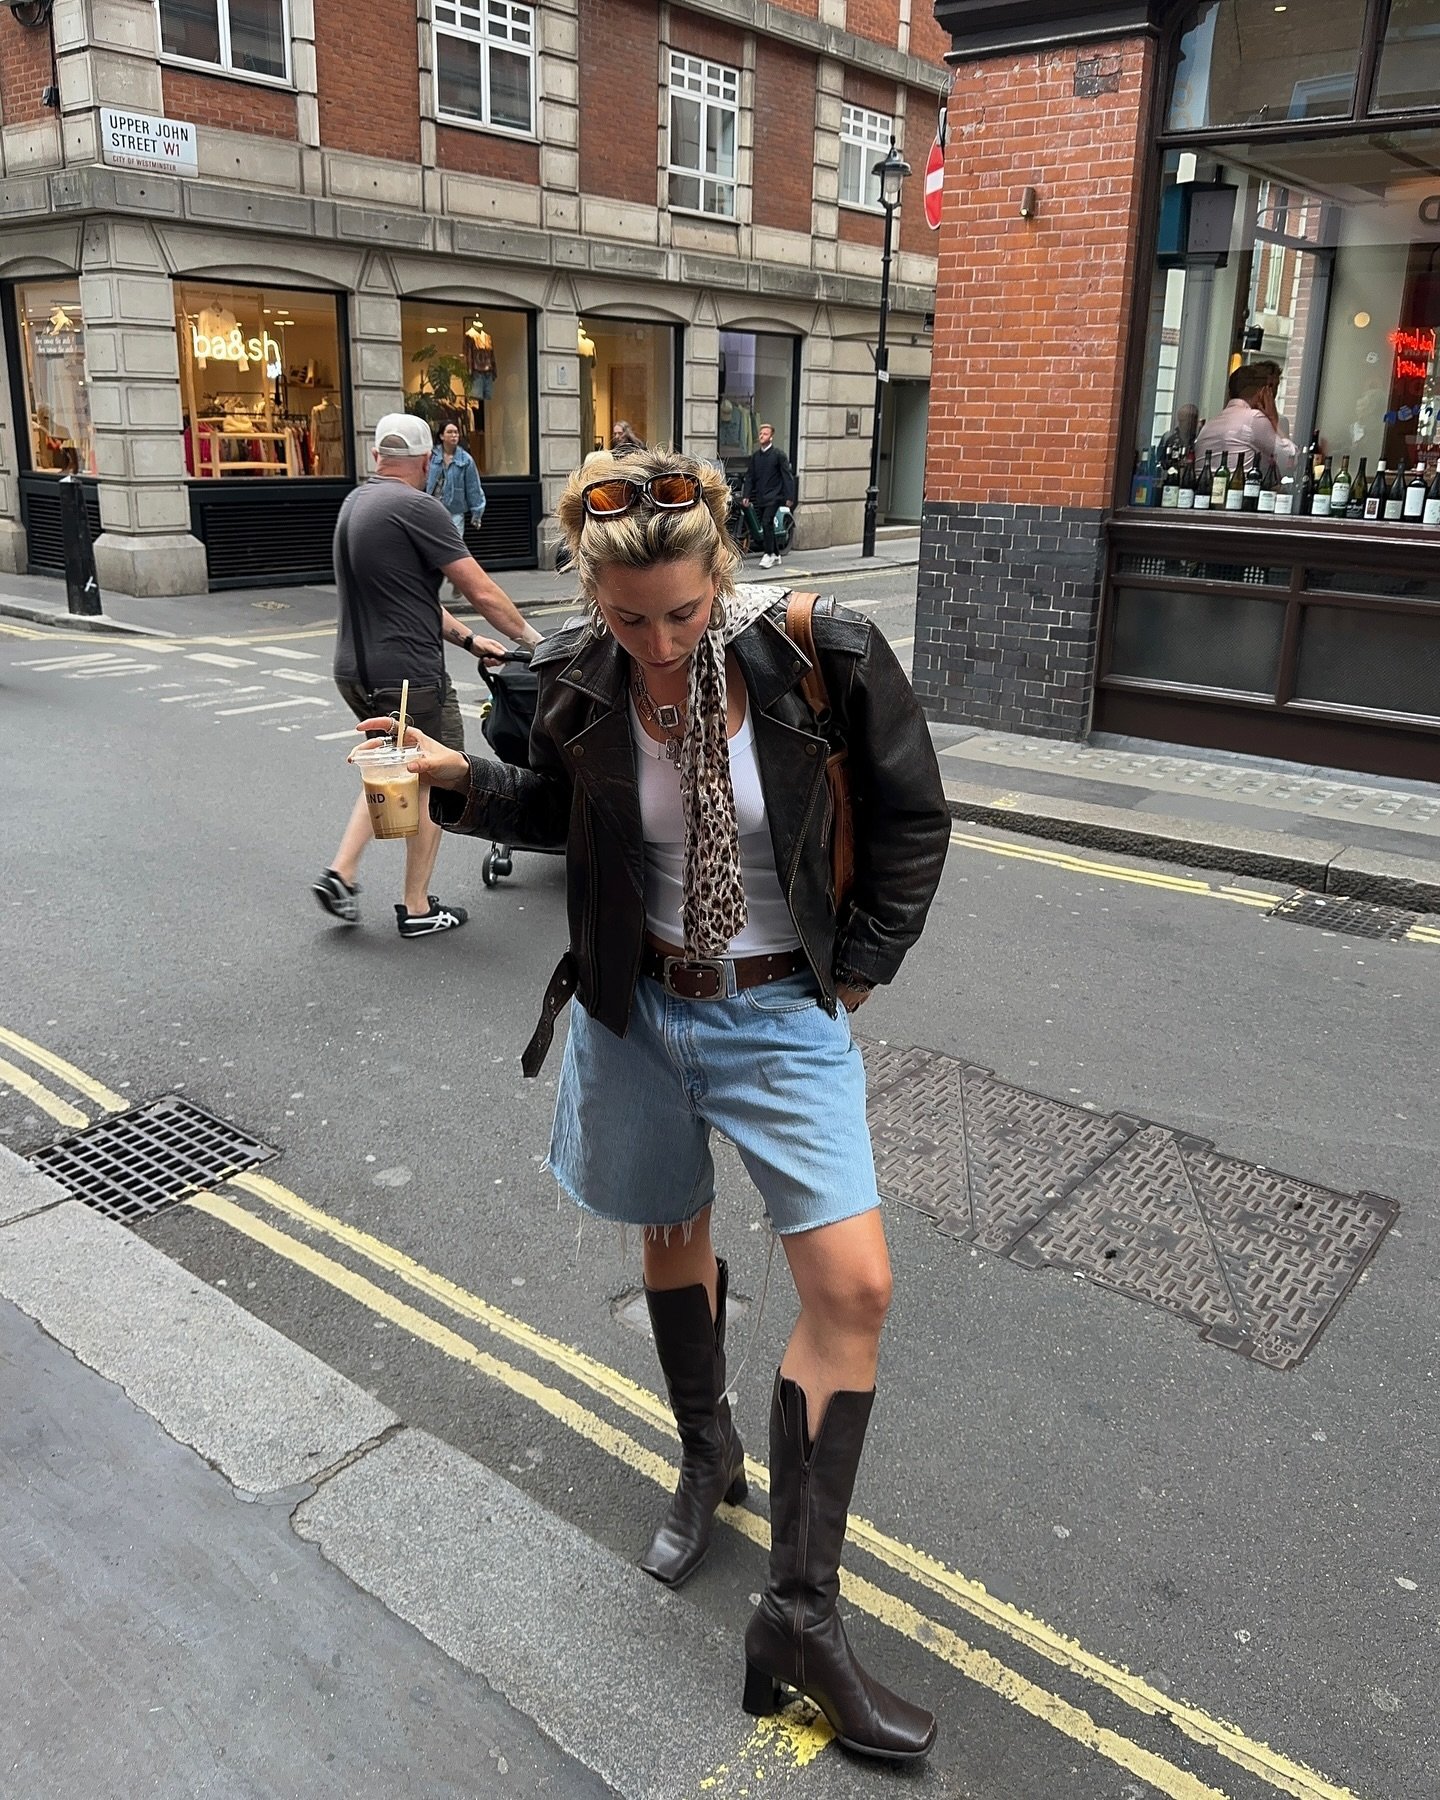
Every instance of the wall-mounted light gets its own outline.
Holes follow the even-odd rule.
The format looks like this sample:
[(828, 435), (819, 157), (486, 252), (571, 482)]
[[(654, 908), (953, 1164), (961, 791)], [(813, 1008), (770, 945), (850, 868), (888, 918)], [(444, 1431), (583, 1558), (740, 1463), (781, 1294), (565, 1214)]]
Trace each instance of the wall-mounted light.
[(1356, 328), (1363, 330), (1371, 324), (1371, 316), (1369, 312), (1361, 310), (1355, 313), (1353, 317), (1353, 323)]
[(1035, 186), (1026, 186), (1023, 191), (1020, 203), (1020, 216), (1026, 220), (1032, 220), (1038, 215), (1038, 195)]
[(36, 28), (44, 26), (49, 20), (53, 5), (53, 0), (3, 0), (19, 24), (28, 27)]

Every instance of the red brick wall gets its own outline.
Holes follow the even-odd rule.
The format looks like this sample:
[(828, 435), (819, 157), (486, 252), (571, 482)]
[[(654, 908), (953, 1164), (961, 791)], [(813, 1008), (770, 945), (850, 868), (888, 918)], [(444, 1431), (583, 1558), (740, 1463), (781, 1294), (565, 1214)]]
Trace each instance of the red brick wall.
[(29, 123), (46, 117), (50, 110), (41, 101), (41, 90), (51, 81), (51, 40), (49, 27), (22, 27), (7, 8), (0, 8), (0, 111), (6, 124)]
[(753, 213), (754, 223), (810, 234), (814, 157), (814, 100), (817, 64), (810, 54), (761, 38), (756, 47)]
[(883, 240), (884, 218), (882, 213), (871, 213), (843, 207), (839, 211), (839, 239), (844, 242), (872, 245), (877, 248), (881, 247)]
[(740, 28), (727, 25), (706, 16), (686, 12), (672, 7), (670, 26), (670, 42), (672, 47), (687, 54), (704, 57), (739, 68), (743, 62), (744, 34)]
[(586, 192), (654, 207), (656, 199), (657, 138), (655, 126), (658, 73), (658, 34), (656, 8), (646, 0), (586, 0), (579, 13), (580, 111), (579, 136), (581, 179)]
[(415, 8), (395, 5), (388, 0), (315, 0), (317, 82), (321, 146), (416, 164), (420, 156), (419, 67)]
[(848, 66), (843, 70), (842, 97), (846, 102), (892, 116), (896, 110), (897, 86), (892, 80), (867, 74)]
[[(967, 501), (1003, 500), (1098, 508), (1109, 505), (1133, 284), (1132, 243), (1145, 158), (1142, 130), (1148, 114), (1155, 59), (1149, 40), (1131, 39), (1085, 46), (1081, 55), (1110, 59), (1120, 74), (1118, 91), (1084, 99), (1073, 95), (1076, 49), (996, 58), (959, 65), (948, 114), (951, 174), (941, 229), (926, 484), (931, 501), (950, 498), (963, 461)], [(1036, 187), (1039, 211), (1033, 222), (1019, 218), (1021, 190)]]
[(808, 18), (819, 18), (819, 0), (775, 0), (776, 9), (789, 11)]
[(298, 136), (296, 100), (294, 94), (247, 81), (167, 67), (162, 72), (165, 115), (213, 127), (291, 140)]
[[(898, 45), (900, 0), (848, 0), (846, 12), (846, 29), (853, 34), (893, 49)], [(923, 10), (928, 0), (917, 0), (918, 7)]]
[(912, 12), (910, 54), (940, 66), (951, 47), (950, 35), (939, 26), (935, 18), (931, 0), (917, 0)]
[(440, 168), (535, 185), (539, 184), (539, 145), (498, 135), (441, 125), (437, 129), (437, 163)]

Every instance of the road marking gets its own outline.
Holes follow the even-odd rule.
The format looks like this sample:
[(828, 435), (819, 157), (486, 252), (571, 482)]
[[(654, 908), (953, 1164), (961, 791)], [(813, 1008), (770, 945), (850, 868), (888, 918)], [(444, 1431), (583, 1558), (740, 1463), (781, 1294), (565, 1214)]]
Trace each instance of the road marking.
[(296, 696), (281, 700), (265, 702), (238, 707), (230, 707), (217, 710), (216, 717), (237, 716), (271, 711), (299, 706), (316, 706), (327, 707), (330, 701), (311, 696)]
[[(1302, 1800), (1354, 1800), (1322, 1777), (1248, 1737), (1237, 1728), (1154, 1688), (1122, 1667), (1107, 1662), (1036, 1617), (989, 1594), (984, 1587), (919, 1550), (891, 1538), (866, 1519), (852, 1514), (848, 1523), (851, 1541), (891, 1568), (1051, 1662), (1096, 1684), (1144, 1715), (1170, 1717), (1184, 1734)], [(245, 1172), (228, 1183), (303, 1225), (329, 1237), (452, 1311), (540, 1359), (638, 1419), (675, 1437), (673, 1415), (658, 1397), (596, 1359), (541, 1332), (359, 1228), (333, 1217), (268, 1177)], [(768, 1468), (746, 1457), (747, 1476), (761, 1490), (769, 1492)]]
[(26, 1073), (7, 1061), (0, 1060), (0, 1080), (64, 1126), (73, 1129), (81, 1129), (90, 1123), (86, 1115)]
[(915, 637), (912, 635), (906, 637), (887, 640), (892, 650), (897, 650), (914, 645)]
[(1033, 845), (1004, 843), (961, 832), (951, 832), (951, 844), (990, 854), (1039, 863), (1073, 872), (1202, 897), (1213, 897), (1260, 908), (1270, 908), (1284, 896), (1274, 894), (1262, 894), (1231, 887), (1214, 886), (1200, 879), (1167, 875), (1098, 862)]
[(43, 641), (54, 635), (47, 630), (31, 630), (8, 621), (0, 621), (0, 633), (24, 641)]
[(298, 660), (320, 660), (316, 653), (298, 650), (270, 643), (250, 645), (256, 654)]
[[(332, 1259), (275, 1228), (218, 1193), (191, 1194), (186, 1203), (285, 1258), (422, 1341), (490, 1376), (664, 1491), (673, 1492), (679, 1473), (671, 1463), (553, 1387), (484, 1351), (459, 1334)], [(1223, 1794), (1182, 1769), (1094, 1721), (1087, 1713), (1026, 1679), (911, 1606), (845, 1569), (841, 1571), (842, 1590), (849, 1603), (881, 1621), (987, 1688), (1133, 1774), (1172, 1800), (1226, 1800)], [(768, 1549), (768, 1527), (756, 1514), (724, 1505), (716, 1515), (762, 1549)], [(1319, 1799), (1324, 1789), (1299, 1790)], [(1354, 1800), (1336, 1793), (1333, 1800)]]
[(325, 675), (312, 671), (287, 668), (275, 669), (272, 673), (272, 679), (285, 680), (291, 682), (312, 685), (326, 683), (328, 679)]
[(316, 741), (326, 742), (349, 738), (354, 738), (358, 726), (351, 726), (339, 731), (320, 734), (315, 734)]
[(253, 659), (233, 657), (212, 652), (188, 652), (185, 659), (229, 669), (253, 666)]
[(68, 672), (66, 678), (73, 679), (93, 679), (123, 676), (156, 671), (161, 665), (157, 663), (148, 662), (119, 661), (108, 665), (73, 670)]
[[(191, 693), (169, 694), (161, 696), (160, 704), (186, 703), (232, 696), (237, 691), (232, 684), (220, 678), (212, 678), (213, 684), (210, 688)], [(237, 690), (241, 692), (260, 692), (264, 689), (260, 686)]]
[(128, 1110), (130, 1102), (68, 1061), (17, 1033), (0, 1026), (0, 1041), (27, 1060), (57, 1076), (105, 1110), (115, 1112)]
[(57, 657), (53, 656), (19, 661), (17, 666), (31, 668), (41, 672), (54, 672), (69, 668), (109, 661), (118, 654), (113, 651), (88, 652)]

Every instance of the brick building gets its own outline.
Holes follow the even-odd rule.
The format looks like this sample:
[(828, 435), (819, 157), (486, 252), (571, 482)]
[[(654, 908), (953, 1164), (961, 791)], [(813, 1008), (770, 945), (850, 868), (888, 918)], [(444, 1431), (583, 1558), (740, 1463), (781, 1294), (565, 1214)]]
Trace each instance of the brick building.
[[(952, 67), (914, 684), (933, 717), (1073, 739), (1098, 730), (1440, 780), (1440, 4), (1420, 0), (936, 0)], [(1202, 507), (1197, 489), (1234, 372), (1255, 361), (1274, 364), (1276, 426), (1245, 458), (1257, 491)], [(1363, 469), (1373, 488), (1377, 463), (1406, 470), (1397, 519), (1331, 503)]]
[[(0, 293), (6, 377), (0, 384), (0, 568), (55, 568), (60, 551), (57, 475), (73, 469), (86, 484), (102, 587), (140, 594), (329, 576), (329, 531), (380, 414), (401, 404), (460, 427), (481, 466), (489, 503), (475, 547), (492, 568), (533, 565), (547, 548), (549, 513), (567, 471), (623, 417), (643, 436), (741, 467), (763, 414), (792, 454), (801, 480), (800, 544), (857, 539), (867, 478), (882, 221), (868, 173), (893, 134), (918, 170), (935, 132), (946, 39), (920, 0), (532, 0), (21, 0), (0, 10)], [(883, 518), (919, 520), (937, 240), (924, 224), (920, 180), (910, 182), (897, 219)]]

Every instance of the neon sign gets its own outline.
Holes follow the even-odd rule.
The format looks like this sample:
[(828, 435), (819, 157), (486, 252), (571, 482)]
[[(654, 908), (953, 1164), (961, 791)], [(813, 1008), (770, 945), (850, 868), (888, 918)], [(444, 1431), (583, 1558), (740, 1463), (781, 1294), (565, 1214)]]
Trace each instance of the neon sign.
[(1410, 330), (1397, 330), (1388, 334), (1388, 341), (1395, 352), (1395, 378), (1399, 380), (1410, 379), (1424, 380), (1428, 377), (1436, 349), (1437, 334), (1434, 329), (1418, 328)]
[(281, 360), (280, 346), (267, 331), (258, 337), (245, 338), (237, 324), (230, 332), (207, 335), (192, 325), (192, 344), (195, 356), (202, 365), (208, 360), (232, 362), (243, 365), (261, 361), (269, 368), (278, 368)]

